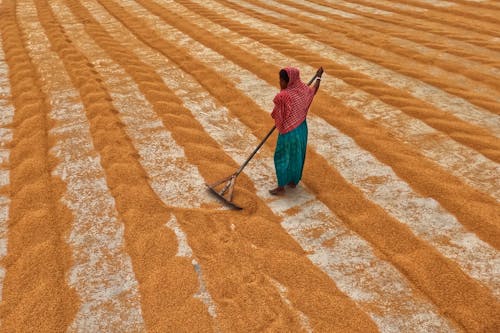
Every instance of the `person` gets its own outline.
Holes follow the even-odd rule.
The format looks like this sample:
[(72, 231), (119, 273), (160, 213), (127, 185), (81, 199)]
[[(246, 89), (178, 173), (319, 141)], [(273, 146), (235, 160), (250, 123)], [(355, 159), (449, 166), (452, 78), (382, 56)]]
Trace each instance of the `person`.
[(274, 156), (274, 160), (278, 186), (269, 191), (272, 195), (284, 195), (286, 185), (294, 189), (301, 179), (305, 160), (308, 131), (306, 119), (308, 111), (313, 99), (319, 88), (321, 77), (323, 73), (323, 67), (319, 68), (316, 73), (314, 86), (310, 87), (301, 81), (299, 69), (292, 67), (287, 67), (279, 71), (279, 79), (281, 91), (273, 98), (274, 108), (271, 115), (279, 132)]

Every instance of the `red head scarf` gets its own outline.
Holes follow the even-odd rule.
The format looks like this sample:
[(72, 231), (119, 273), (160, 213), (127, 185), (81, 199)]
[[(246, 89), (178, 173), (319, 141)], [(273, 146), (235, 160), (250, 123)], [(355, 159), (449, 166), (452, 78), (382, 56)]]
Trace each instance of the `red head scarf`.
[(293, 67), (287, 67), (283, 69), (288, 73), (289, 81), (287, 87), (275, 96), (274, 101), (275, 106), (271, 115), (275, 120), (276, 126), (280, 133), (284, 134), (291, 131), (299, 126), (306, 118), (309, 107), (312, 102), (314, 95), (316, 91), (301, 81), (299, 70)]

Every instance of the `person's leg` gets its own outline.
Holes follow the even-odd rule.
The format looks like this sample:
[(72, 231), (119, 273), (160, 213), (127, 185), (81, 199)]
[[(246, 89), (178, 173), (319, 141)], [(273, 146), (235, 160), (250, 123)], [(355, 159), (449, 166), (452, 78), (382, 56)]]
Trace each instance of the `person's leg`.
[(301, 180), (303, 172), (306, 156), (307, 147), (308, 135), (308, 128), (307, 123), (305, 120), (304, 122), (301, 126), (301, 130), (299, 134), (299, 144), (300, 150), (299, 148), (300, 164), (299, 162), (300, 167), (299, 170), (296, 185)]
[(304, 121), (298, 128), (294, 130), (294, 135), (293, 146), (290, 159), (289, 165), (290, 165), (291, 184), (296, 185), (291, 187), (293, 188), (299, 183), (302, 177), (303, 169), (305, 160), (307, 141), (307, 125)]
[(289, 164), (289, 156), (290, 158), (289, 150), (289, 146), (287, 143), (287, 137), (283, 135), (279, 134), (277, 143), (274, 155), (274, 161), (277, 179), (278, 181), (278, 187), (275, 188), (269, 191), (271, 194), (276, 195), (284, 194), (285, 190), (284, 186), (289, 182), (287, 173)]
[(269, 190), (269, 193), (272, 195), (284, 195), (285, 193), (285, 188), (281, 186), (279, 186), (273, 189)]

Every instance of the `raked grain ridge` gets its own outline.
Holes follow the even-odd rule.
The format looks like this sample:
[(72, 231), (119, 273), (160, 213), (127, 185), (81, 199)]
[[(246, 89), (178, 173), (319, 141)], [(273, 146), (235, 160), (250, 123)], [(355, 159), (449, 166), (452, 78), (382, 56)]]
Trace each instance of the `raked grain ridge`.
[[(329, 332), (500, 332), (500, 28), (500, 5), (494, 1), (448, 0), (444, 1), (300, 0), (267, 1), (257, 0), (90, 0), (0, 0), (0, 331), (75, 332), (260, 332), (264, 331)], [(246, 209), (238, 212), (224, 208), (204, 189), (204, 184), (232, 174), (272, 126), (272, 98), (278, 91), (278, 69), (290, 65), (300, 67), (304, 82), (322, 65), (326, 71), (308, 118), (309, 144), (303, 182), (285, 197), (275, 198), (267, 192), (275, 183), (272, 155), (276, 137), (272, 137), (238, 179), (234, 200)]]

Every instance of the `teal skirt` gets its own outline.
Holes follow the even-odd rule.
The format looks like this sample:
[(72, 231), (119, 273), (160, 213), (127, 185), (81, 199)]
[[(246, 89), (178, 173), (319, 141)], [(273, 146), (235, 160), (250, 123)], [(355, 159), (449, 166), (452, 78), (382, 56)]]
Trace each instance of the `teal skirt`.
[(292, 182), (297, 185), (301, 179), (305, 160), (308, 134), (308, 128), (305, 120), (303, 123), (293, 130), (287, 133), (278, 135), (278, 138), (274, 158), (276, 173), (278, 181), (278, 186), (284, 186)]

